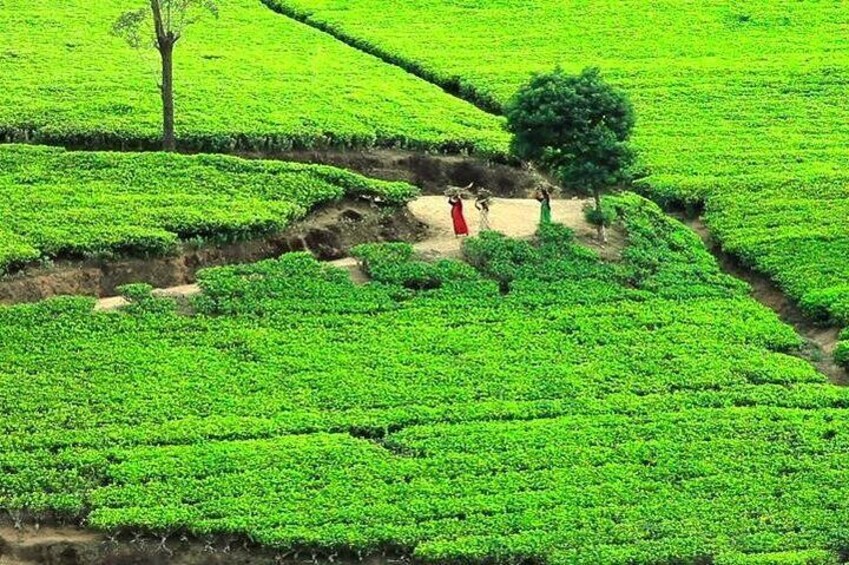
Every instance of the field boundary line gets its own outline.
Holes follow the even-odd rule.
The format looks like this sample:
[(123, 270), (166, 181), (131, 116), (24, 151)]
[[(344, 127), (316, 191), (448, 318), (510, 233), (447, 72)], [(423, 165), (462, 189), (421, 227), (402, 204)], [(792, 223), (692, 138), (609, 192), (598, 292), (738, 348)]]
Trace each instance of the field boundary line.
[(459, 76), (441, 77), (435, 72), (428, 69), (425, 65), (392, 53), (370, 42), (347, 33), (328, 23), (315, 19), (308, 13), (272, 0), (260, 0), (261, 3), (274, 13), (301, 23), (330, 36), (352, 48), (378, 59), (385, 64), (395, 66), (416, 77), (442, 89), (445, 93), (466, 102), (491, 115), (503, 116), (503, 106), (495, 97), (484, 93)]

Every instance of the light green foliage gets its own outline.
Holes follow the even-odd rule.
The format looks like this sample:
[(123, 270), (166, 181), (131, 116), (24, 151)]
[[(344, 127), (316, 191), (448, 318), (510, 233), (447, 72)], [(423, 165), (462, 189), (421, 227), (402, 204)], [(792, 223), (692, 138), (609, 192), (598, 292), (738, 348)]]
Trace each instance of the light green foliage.
[(768, 274), (814, 318), (831, 323), (849, 324), (849, 169), (844, 174), (805, 178), (732, 179), (724, 181), (707, 202), (707, 223), (725, 248), (743, 258), (746, 263)]
[(117, 288), (120, 295), (129, 300), (135, 302), (141, 302), (152, 298), (152, 292), (155, 288), (151, 285), (146, 283), (132, 283), (123, 285)]
[[(501, 120), (449, 95), (437, 87), (346, 46), (324, 34), (269, 10), (257, 0), (228, 0), (220, 4), (220, 19), (208, 18), (194, 25), (176, 46), (174, 71), (177, 139), (180, 147), (212, 152), (240, 149), (278, 150), (309, 147), (399, 146), (450, 151), (475, 150), (484, 153), (504, 153), (508, 138), (501, 130)], [(115, 148), (159, 147), (161, 136), (161, 104), (157, 87), (158, 57), (154, 49), (139, 54), (109, 32), (121, 12), (145, 4), (116, 0), (66, 0), (58, 7), (53, 0), (0, 0), (0, 137), (102, 149)]]
[(416, 194), (416, 189), (408, 184), (373, 180), (331, 167), (206, 155), (186, 156), (157, 153), (127, 153), (69, 152), (62, 149), (16, 145), (0, 146), (0, 271), (41, 257), (74, 256), (110, 253), (157, 254), (172, 250), (181, 239), (199, 237), (230, 240), (256, 236), (283, 229), (320, 203), (360, 194), (380, 195), (388, 204), (401, 204)]
[(368, 244), (357, 246), (352, 251), (352, 255), (358, 259), (368, 275), (375, 281), (399, 286), (411, 289), (434, 289), (452, 281), (471, 281), (479, 279), (479, 274), (467, 264), (450, 260), (439, 260), (435, 262), (412, 260), (413, 247), (405, 243), (389, 243), (385, 244)]
[(849, 60), (849, 11), (844, 3), (831, 1), (757, 0), (743, 3), (725, 0), (684, 3), (679, 1), (609, 0), (602, 1), (524, 0), (409, 0), (401, 7), (393, 0), (264, 0), (268, 3), (393, 57), (442, 84), (461, 82), (465, 97), (500, 109), (532, 72), (549, 72), (556, 63), (572, 73), (590, 65), (601, 67), (606, 79), (627, 92), (639, 117), (633, 139), (650, 174), (644, 188), (655, 200), (697, 206), (707, 198), (710, 226), (725, 246), (777, 281), (795, 299), (844, 323), (849, 319), (849, 174), (849, 106), (846, 102)]
[[(746, 287), (723, 275), (694, 234), (637, 196), (611, 200), (624, 219), (631, 245), (621, 265), (608, 265), (575, 244), (568, 229), (545, 225), (539, 246), (490, 234), (468, 241), (465, 252), (484, 273), (457, 266), (461, 279), (446, 277), (437, 288), (416, 291), (401, 286), (412, 254), (405, 245), (360, 248), (362, 260), (387, 275), (381, 282), (356, 287), (344, 273), (300, 253), (256, 264), (204, 271), (195, 316), (181, 316), (143, 302), (129, 313), (92, 314), (90, 299), (61, 299), (0, 310), (0, 503), (2, 507), (75, 514), (90, 509), (90, 523), (98, 528), (245, 535), (268, 546), (325, 551), (407, 551), (424, 560), (444, 562), (655, 563), (827, 564), (847, 547), (849, 391), (832, 386), (806, 362), (786, 354), (800, 345), (796, 334), (748, 296)], [(656, 284), (664, 278), (678, 279), (677, 287)]]

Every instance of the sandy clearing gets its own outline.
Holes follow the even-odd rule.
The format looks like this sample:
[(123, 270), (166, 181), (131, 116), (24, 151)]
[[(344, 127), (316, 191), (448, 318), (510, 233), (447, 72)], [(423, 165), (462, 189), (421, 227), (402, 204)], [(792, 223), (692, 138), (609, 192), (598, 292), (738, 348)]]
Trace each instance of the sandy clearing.
[[(411, 202), (408, 207), (418, 219), (429, 226), (429, 237), (414, 246), (419, 253), (426, 256), (458, 256), (463, 238), (454, 237), (449, 204), (444, 196), (423, 196)], [(489, 216), (491, 228), (513, 238), (527, 238), (533, 236), (537, 228), (540, 214), (540, 204), (534, 199), (516, 199), (494, 198)], [(585, 221), (582, 210), (585, 201), (577, 199), (552, 200), (552, 221), (562, 223), (575, 230), (581, 239), (595, 235), (594, 228)], [(464, 205), (464, 215), (472, 236), (479, 234), (480, 218), (472, 200), (465, 200)]]
[[(454, 237), (449, 204), (444, 196), (422, 196), (410, 202), (407, 207), (417, 219), (428, 226), (428, 238), (413, 245), (417, 253), (427, 259), (446, 257), (459, 257), (463, 238)], [(533, 236), (538, 226), (540, 211), (540, 204), (534, 199), (493, 198), (490, 214), (490, 225), (492, 229), (513, 238), (528, 238)], [(611, 233), (611, 243), (604, 247), (599, 246), (595, 238), (595, 229), (584, 219), (583, 210), (586, 200), (576, 199), (552, 200), (552, 220), (572, 228), (581, 242), (596, 249), (605, 257), (614, 258), (624, 244), (621, 234)], [(153, 290), (155, 296), (175, 298), (186, 298), (200, 293), (199, 285), (191, 284), (177, 287)], [(329, 262), (329, 264), (349, 271), (354, 282), (363, 283), (368, 280), (359, 269), (357, 262), (352, 258), (345, 258)], [(464, 204), (464, 214), (472, 236), (479, 234), (480, 218), (472, 200), (466, 200)], [(130, 304), (127, 300), (120, 296), (100, 299), (95, 306), (95, 311), (115, 311)]]

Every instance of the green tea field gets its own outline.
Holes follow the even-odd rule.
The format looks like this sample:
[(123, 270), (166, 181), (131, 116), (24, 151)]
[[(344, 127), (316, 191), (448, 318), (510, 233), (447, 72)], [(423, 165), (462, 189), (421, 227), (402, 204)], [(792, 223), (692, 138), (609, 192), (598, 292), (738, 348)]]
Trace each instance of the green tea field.
[[(212, 153), (240, 149), (284, 150), (290, 148), (396, 146), (457, 151), (463, 149), (494, 153), (505, 152), (507, 136), (501, 131), (500, 120), (442, 92), (439, 88), (329, 38), (316, 30), (275, 14), (255, 0), (229, 0), (221, 5), (219, 18), (202, 20), (182, 41), (176, 52), (176, 97), (178, 134), (182, 146)], [(74, 0), (58, 3), (53, 0), (1, 0), (0, 11), (0, 75), (4, 78), (0, 92), (0, 137), (102, 149), (155, 147), (160, 119), (157, 91), (157, 58), (152, 48), (138, 54), (109, 32), (119, 13), (134, 5), (129, 0)]]
[(708, 223), (723, 246), (780, 283), (784, 290), (810, 308), (815, 315), (849, 323), (849, 106), (846, 101), (849, 77), (849, 11), (843, 2), (823, 1), (802, 2), (762, 0), (740, 4), (723, 0), (704, 2), (658, 2), (630, 1), (564, 2), (560, 0), (511, 0), (404, 2), (404, 9), (389, 9), (389, 0), (265, 0), (268, 4), (395, 61), (440, 84), (460, 83), (465, 98), (488, 107), (500, 108), (532, 72), (549, 71), (556, 63), (571, 71), (594, 64), (631, 95), (639, 115), (636, 136), (648, 172), (645, 191), (660, 202), (696, 205), (706, 201)]
[(846, 0), (406, 0), (0, 0), (0, 565), (837, 565), (849, 562), (849, 5)]
[[(798, 337), (771, 312), (747, 297), (747, 286), (720, 273), (696, 235), (634, 195), (616, 202), (631, 236), (621, 264), (612, 267), (571, 241), (569, 230), (555, 226), (544, 230), (538, 246), (489, 234), (466, 244), (467, 264), (449, 261), (430, 266), (410, 261), (403, 243), (359, 250), (376, 280), (363, 288), (353, 285), (345, 274), (298, 253), (260, 264), (206, 271), (195, 316), (178, 315), (169, 302), (142, 296), (123, 314), (93, 313), (88, 299), (63, 299), (2, 310), (0, 401), (3, 409), (0, 500), (3, 506), (73, 516), (88, 510), (90, 525), (108, 530), (239, 534), (280, 551), (302, 548), (324, 554), (390, 552), (432, 562), (659, 563), (833, 563), (846, 541), (848, 391), (831, 386), (807, 362), (787, 354), (799, 347)], [(410, 289), (429, 279), (429, 290)]]

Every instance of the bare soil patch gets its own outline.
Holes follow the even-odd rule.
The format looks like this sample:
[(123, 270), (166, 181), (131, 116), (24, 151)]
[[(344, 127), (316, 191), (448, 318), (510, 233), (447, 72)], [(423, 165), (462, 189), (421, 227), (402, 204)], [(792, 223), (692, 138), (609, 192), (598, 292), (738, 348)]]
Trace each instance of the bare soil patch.
[(113, 260), (59, 261), (49, 267), (31, 268), (0, 279), (0, 304), (32, 302), (59, 295), (115, 296), (117, 287), (127, 283), (144, 282), (161, 288), (194, 284), (198, 271), (204, 268), (227, 264), (252, 262), (281, 255), (287, 252), (308, 250), (322, 260), (331, 260), (345, 257), (351, 247), (360, 243), (375, 241), (417, 241), (424, 236), (424, 227), (406, 209), (381, 207), (363, 200), (344, 200), (318, 209), (306, 219), (282, 232), (271, 234), (264, 238), (222, 245), (184, 246), (172, 256)]
[[(462, 239), (454, 236), (449, 204), (443, 196), (423, 196), (410, 203), (408, 207), (417, 219), (428, 226), (427, 238), (415, 245), (416, 250), (425, 257), (459, 256)], [(565, 225), (574, 231), (578, 240), (583, 244), (597, 251), (606, 260), (618, 260), (626, 242), (624, 234), (619, 230), (609, 230), (609, 242), (602, 246), (596, 237), (596, 229), (585, 220), (583, 210), (586, 200), (576, 198), (552, 199), (552, 220)], [(531, 238), (537, 230), (540, 214), (540, 205), (536, 200), (528, 198), (494, 198), (488, 220), (492, 229), (514, 238)], [(464, 214), (472, 236), (480, 232), (479, 214), (471, 201), (465, 201)]]
[(424, 194), (442, 194), (448, 185), (464, 186), (472, 182), (488, 189), (500, 197), (528, 197), (542, 179), (539, 174), (515, 164), (508, 164), (483, 160), (472, 156), (438, 154), (385, 149), (372, 149), (365, 151), (320, 150), (308, 151), (304, 150), (283, 152), (239, 152), (235, 155), (246, 158), (277, 159), (305, 163), (329, 165), (354, 171), (373, 178), (395, 181), (404, 181), (420, 187)]
[(313, 565), (334, 563), (344, 565), (386, 565), (400, 562), (395, 558), (378, 555), (360, 560), (355, 556), (321, 556), (309, 554), (282, 554), (250, 544), (243, 540), (220, 538), (204, 540), (182, 536), (174, 536), (164, 541), (146, 537), (113, 539), (102, 533), (70, 526), (51, 526), (38, 529), (27, 527), (19, 530), (11, 527), (0, 527), (0, 565), (227, 565), (231, 564), (248, 565)]

